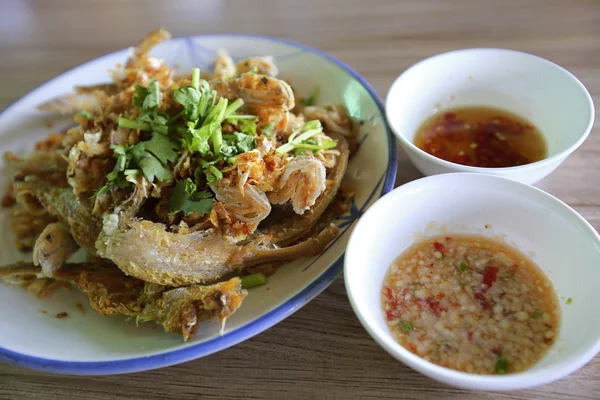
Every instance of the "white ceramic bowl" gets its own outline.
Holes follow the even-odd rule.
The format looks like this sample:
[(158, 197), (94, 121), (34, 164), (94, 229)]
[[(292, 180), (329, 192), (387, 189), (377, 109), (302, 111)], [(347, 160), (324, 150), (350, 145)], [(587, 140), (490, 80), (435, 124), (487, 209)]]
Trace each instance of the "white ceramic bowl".
[[(535, 183), (552, 172), (575, 150), (581, 145), (588, 135), (594, 122), (594, 106), (590, 95), (580, 81), (562, 67), (536, 56), (516, 51), (500, 49), (467, 49), (440, 54), (417, 63), (398, 77), (389, 90), (386, 101), (386, 113), (388, 121), (412, 163), (425, 175), (453, 172), (476, 172), (496, 175), (526, 183)], [(434, 113), (455, 107), (485, 105), (504, 109), (524, 117), (536, 125), (546, 138), (548, 149), (548, 158), (524, 166), (501, 168), (479, 168), (452, 163), (432, 156), (414, 145), (414, 136), (420, 125)]]
[[(431, 176), (414, 181), (394, 190), (379, 200), (361, 217), (350, 238), (345, 258), (345, 280), (347, 292), (353, 308), (364, 327), (387, 352), (410, 367), (438, 381), (461, 388), (477, 390), (515, 390), (533, 387), (559, 379), (575, 371), (593, 358), (600, 350), (600, 318), (598, 314), (598, 305), (600, 289), (600, 236), (583, 218), (561, 201), (539, 189), (510, 180), (489, 175), (460, 173)], [(552, 282), (558, 294), (562, 310), (561, 325), (556, 343), (541, 361), (525, 372), (501, 376), (468, 374), (436, 365), (421, 358), (407, 350), (395, 341), (386, 323), (381, 305), (381, 290), (386, 270), (392, 261), (420, 235), (428, 236), (451, 232), (480, 234), (491, 237), (503, 236), (507, 243), (527, 254), (543, 269)], [(566, 304), (567, 298), (572, 298), (572, 304)]]
[[(87, 298), (77, 291), (59, 291), (41, 300), (17, 286), (0, 285), (0, 360), (55, 373), (84, 374), (109, 374), (145, 370), (184, 362), (219, 351), (249, 338), (267, 329), (299, 309), (326, 288), (341, 273), (343, 253), (351, 231), (362, 212), (393, 185), (396, 169), (395, 141), (385, 122), (382, 105), (374, 91), (365, 80), (343, 63), (320, 51), (291, 41), (261, 36), (237, 34), (215, 34), (187, 37), (179, 37), (160, 44), (152, 50), (152, 55), (163, 59), (171, 66), (180, 65), (180, 71), (190, 71), (194, 66), (206, 70), (211, 68), (217, 49), (226, 48), (236, 62), (249, 56), (273, 55), (283, 77), (290, 78), (299, 97), (307, 97), (317, 84), (321, 89), (317, 104), (344, 104), (352, 115), (365, 121), (359, 132), (360, 148), (349, 163), (345, 180), (358, 191), (351, 211), (334, 222), (340, 227), (340, 234), (321, 255), (297, 260), (282, 267), (270, 278), (267, 285), (251, 289), (241, 308), (228, 319), (223, 333), (219, 321), (210, 321), (200, 324), (198, 333), (193, 340), (184, 343), (180, 335), (166, 333), (157, 324), (145, 323), (139, 326), (123, 317), (99, 316), (90, 309)], [(130, 50), (125, 49), (101, 57), (70, 70), (42, 85), (4, 110), (0, 116), (0, 154), (5, 151), (22, 152), (31, 150), (35, 141), (47, 136), (49, 130), (45, 123), (48, 117), (35, 109), (36, 105), (55, 96), (72, 91), (74, 85), (94, 84), (109, 81), (108, 70), (126, 60)], [(31, 254), (20, 254), (15, 246), (7, 210), (0, 209), (0, 266), (23, 260), (31, 261)], [(10, 177), (0, 159), (0, 191), (4, 191)], [(61, 129), (73, 123), (69, 117), (60, 121), (54, 121), (54, 129)], [(86, 306), (86, 313), (81, 313), (75, 306), (79, 301)], [(58, 320), (55, 315), (64, 310), (70, 317)]]

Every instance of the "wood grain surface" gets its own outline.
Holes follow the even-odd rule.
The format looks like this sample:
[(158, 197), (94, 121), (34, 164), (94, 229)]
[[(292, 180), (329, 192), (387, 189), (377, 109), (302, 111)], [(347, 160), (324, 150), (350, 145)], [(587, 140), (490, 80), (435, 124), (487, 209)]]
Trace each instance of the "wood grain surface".
[[(133, 1), (0, 0), (0, 110), (51, 77), (92, 58), (130, 45), (157, 26), (163, 26), (176, 35), (190, 35), (211, 32), (234, 32), (266, 34), (298, 41), (325, 51), (351, 65), (371, 83), (383, 98), (395, 77), (415, 62), (437, 53), (466, 47), (501, 47), (530, 52), (551, 60), (570, 70), (587, 86), (596, 104), (600, 104), (600, 1), (468, 0), (444, 1), (346, 0), (288, 0), (230, 1), (209, 0)], [(422, 376), (396, 361), (376, 345), (359, 324), (349, 306), (341, 277), (318, 298), (286, 320), (265, 332), (237, 346), (205, 358), (165, 369), (119, 376), (97, 377), (58, 376), (29, 371), (12, 365), (0, 365), (0, 398), (29, 399), (69, 398), (79, 399), (240, 398), (305, 399), (401, 398), (406, 399), (600, 399), (600, 356), (569, 377), (538, 389), (507, 393), (475, 393), (450, 388)], [(600, 230), (600, 135), (597, 122), (590, 137), (557, 171), (538, 185), (561, 199), (581, 213), (596, 229)], [(400, 151), (397, 185), (418, 178), (419, 174)]]

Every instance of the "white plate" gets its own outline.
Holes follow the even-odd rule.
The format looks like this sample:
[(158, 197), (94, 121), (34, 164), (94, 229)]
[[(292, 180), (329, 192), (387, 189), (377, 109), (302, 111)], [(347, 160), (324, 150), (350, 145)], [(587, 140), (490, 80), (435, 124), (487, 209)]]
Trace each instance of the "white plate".
[[(393, 187), (396, 169), (396, 148), (394, 139), (386, 124), (382, 104), (371, 86), (348, 66), (321, 51), (289, 41), (259, 36), (225, 34), (175, 38), (158, 46), (151, 53), (185, 72), (196, 66), (209, 70), (217, 49), (225, 48), (237, 59), (258, 55), (274, 55), (282, 77), (290, 77), (292, 85), (301, 97), (308, 96), (316, 84), (321, 88), (318, 103), (344, 103), (353, 116), (367, 121), (360, 130), (360, 149), (350, 162), (346, 178), (358, 192), (350, 214), (336, 221), (342, 232), (321, 256), (296, 261), (282, 267), (269, 281), (268, 285), (252, 289), (240, 309), (228, 320), (223, 334), (219, 336), (220, 322), (210, 321), (202, 324), (194, 340), (184, 343), (179, 335), (164, 332), (158, 325), (148, 323), (138, 326), (122, 317), (102, 317), (95, 314), (88, 305), (85, 296), (75, 290), (57, 292), (41, 300), (19, 287), (0, 285), (0, 359), (28, 367), (59, 373), (82, 374), (109, 374), (146, 370), (188, 361), (219, 351), (249, 338), (267, 329), (299, 309), (325, 289), (341, 272), (343, 254), (354, 223), (370, 204)], [(22, 152), (31, 150), (34, 142), (46, 136), (50, 130), (44, 124), (47, 117), (35, 110), (36, 105), (55, 96), (72, 91), (74, 84), (83, 85), (109, 81), (108, 70), (126, 60), (129, 50), (125, 49), (101, 57), (77, 67), (47, 82), (4, 110), (0, 116), (0, 151)], [(31, 254), (21, 254), (16, 249), (7, 213), (4, 209), (0, 215), (0, 264), (5, 265), (20, 260), (31, 260)], [(5, 188), (8, 180), (5, 167), (1, 165), (0, 188)], [(70, 124), (68, 118), (54, 124), (54, 129)], [(57, 319), (54, 315), (63, 311), (69, 313), (69, 318)], [(83, 313), (75, 308), (79, 301), (87, 310)]]

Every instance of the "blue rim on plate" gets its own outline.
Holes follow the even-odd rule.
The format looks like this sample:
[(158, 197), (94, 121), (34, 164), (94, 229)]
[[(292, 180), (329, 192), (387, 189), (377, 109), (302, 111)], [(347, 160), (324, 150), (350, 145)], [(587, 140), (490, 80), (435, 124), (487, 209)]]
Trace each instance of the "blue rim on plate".
[[(343, 252), (330, 267), (310, 284), (289, 300), (269, 312), (239, 328), (216, 338), (180, 349), (152, 355), (121, 360), (94, 362), (78, 362), (54, 360), (26, 355), (0, 347), (0, 360), (33, 369), (56, 373), (86, 375), (118, 374), (136, 372), (165, 367), (197, 359), (225, 349), (250, 338), (266, 330), (297, 311), (327, 288), (343, 271)], [(380, 197), (392, 189), (395, 181), (397, 166), (397, 155), (395, 139), (385, 118), (385, 111), (380, 98), (370, 84), (348, 65), (325, 52), (297, 42), (263, 35), (247, 34), (214, 34), (178, 37), (185, 40), (201, 37), (222, 36), (257, 38), (285, 44), (315, 54), (332, 62), (347, 72), (365, 88), (376, 104), (387, 134), (389, 163), (383, 177), (383, 184)], [(122, 49), (93, 59), (62, 73), (40, 85), (42, 86), (80, 67), (122, 51)], [(22, 99), (25, 95), (8, 106), (0, 113), (0, 117)], [(365, 206), (369, 203), (367, 199)]]

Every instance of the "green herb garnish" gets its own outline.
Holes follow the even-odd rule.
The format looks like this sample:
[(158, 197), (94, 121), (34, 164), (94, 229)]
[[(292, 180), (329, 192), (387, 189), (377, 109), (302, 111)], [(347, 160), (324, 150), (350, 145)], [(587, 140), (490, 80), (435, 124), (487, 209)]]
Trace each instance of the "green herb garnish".
[(307, 122), (298, 129), (293, 132), (288, 138), (288, 143), (285, 144), (276, 149), (276, 152), (280, 154), (284, 154), (296, 149), (304, 149), (316, 151), (323, 149), (327, 149), (336, 147), (338, 141), (327, 139), (323, 140), (320, 145), (310, 143), (318, 143), (315, 141), (309, 142), (309, 139), (319, 134), (323, 133), (321, 124), (319, 120), (314, 120)]
[(217, 92), (212, 90), (206, 81), (199, 82), (199, 78), (193, 79), (200, 72), (194, 73), (191, 85), (176, 90), (173, 99), (184, 107), (185, 126), (180, 131), (183, 147), (192, 152), (198, 152), (206, 159), (212, 160), (219, 159), (225, 156), (222, 149), (225, 144), (223, 140), (221, 125), (227, 118), (231, 122), (241, 121), (240, 129), (244, 133), (254, 135), (256, 130), (255, 116), (247, 115), (238, 115), (234, 113), (245, 103), (240, 98), (230, 104), (226, 98), (217, 99)]
[(272, 133), (273, 128), (273, 124), (272, 123), (268, 123), (264, 125), (262, 129), (262, 132), (266, 137), (271, 138), (273, 137), (273, 131)]
[(246, 289), (254, 287), (263, 285), (267, 283), (267, 279), (265, 275), (261, 273), (257, 273), (248, 275), (241, 277), (241, 288)]
[(133, 98), (133, 103), (140, 111), (140, 115), (135, 121), (124, 117), (119, 117), (118, 125), (125, 128), (156, 132), (167, 135), (168, 131), (168, 117), (164, 112), (157, 110), (162, 98), (158, 81), (153, 79), (147, 89), (139, 85), (135, 86), (135, 94)]
[(494, 368), (494, 370), (496, 374), (506, 374), (508, 369), (508, 361), (503, 356), (499, 356), (496, 360)]
[(306, 106), (311, 106), (315, 104), (316, 104), (319, 94), (320, 90), (319, 86), (315, 86), (309, 97), (305, 98), (306, 99), (301, 99), (302, 103)]
[(212, 209), (212, 204), (213, 200), (212, 195), (209, 191), (196, 191), (196, 186), (191, 179), (187, 178), (187, 179), (179, 181), (176, 185), (169, 199), (169, 206), (173, 213), (183, 212), (186, 216), (195, 212), (199, 217), (209, 213)]
[(413, 330), (414, 328), (411, 322), (409, 321), (401, 321), (400, 324), (401, 327), (404, 332), (409, 332)]
[(168, 162), (173, 162), (177, 160), (178, 154), (178, 144), (162, 134), (154, 133), (151, 140), (144, 142), (140, 142), (134, 146), (112, 145), (113, 155), (118, 159), (112, 172), (107, 175), (107, 183), (97, 191), (95, 195), (101, 194), (109, 190), (114, 187), (124, 188), (130, 185), (125, 176), (133, 175), (133, 171), (138, 171), (142, 173), (149, 182), (171, 180), (172, 176), (168, 167)]
[(568, 305), (572, 303), (573, 301), (574, 300), (570, 297), (566, 300), (566, 304)]
[(462, 272), (467, 271), (468, 269), (468, 265), (464, 262), (460, 262), (459, 266), (459, 270)]
[(84, 118), (90, 120), (92, 119), (92, 114), (89, 112), (85, 110), (82, 110), (75, 114), (75, 118)]
[[(241, 98), (230, 103), (226, 98), (218, 98), (217, 92), (211, 89), (207, 81), (200, 79), (200, 70), (196, 67), (192, 71), (192, 81), (190, 85), (178, 89), (173, 92), (173, 100), (183, 107), (182, 111), (171, 117), (161, 110), (162, 95), (158, 81), (152, 80), (148, 87), (136, 86), (132, 104), (140, 111), (136, 120), (120, 116), (118, 125), (123, 128), (152, 132), (151, 139), (132, 146), (112, 146), (114, 156), (117, 160), (115, 167), (107, 177), (107, 182), (96, 194), (104, 193), (115, 186), (124, 188), (136, 182), (130, 176), (142, 173), (149, 182), (164, 181), (173, 179), (170, 169), (171, 164), (176, 162), (182, 150), (186, 150), (191, 153), (198, 153), (201, 157), (201, 167), (196, 170), (196, 178), (204, 174), (208, 183), (221, 179), (223, 174), (218, 167), (218, 163), (225, 162), (233, 163), (236, 155), (253, 150), (256, 146), (256, 117), (252, 115), (239, 115), (235, 113), (245, 104)], [(184, 211), (186, 215), (194, 211), (203, 216), (213, 206), (208, 192), (187, 193), (181, 186), (176, 186), (170, 203), (172, 212)], [(239, 131), (224, 138), (221, 126), (226, 121), (238, 126)]]
[(544, 313), (541, 311), (537, 310), (533, 313), (533, 317), (537, 319), (538, 319), (542, 317)]

